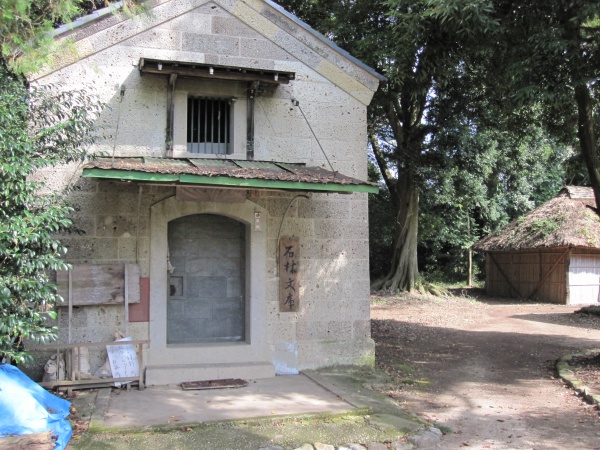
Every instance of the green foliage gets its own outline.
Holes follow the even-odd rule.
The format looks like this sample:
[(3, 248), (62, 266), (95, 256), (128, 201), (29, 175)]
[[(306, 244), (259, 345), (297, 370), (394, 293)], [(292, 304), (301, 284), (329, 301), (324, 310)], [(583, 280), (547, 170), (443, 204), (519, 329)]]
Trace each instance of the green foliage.
[[(23, 74), (34, 72), (52, 60), (52, 56), (59, 46), (50, 32), (57, 25), (67, 23), (78, 17), (85, 15), (99, 6), (106, 6), (113, 1), (103, 0), (1, 0), (0, 5), (0, 58), (5, 61), (14, 73)], [(134, 14), (142, 10), (139, 0), (124, 0), (124, 9), (126, 13)]]
[(55, 329), (48, 324), (48, 317), (52, 317), (52, 308), (56, 301), (55, 289), (50, 282), (50, 271), (67, 268), (62, 258), (67, 251), (53, 235), (72, 225), (68, 215), (72, 210), (65, 202), (65, 192), (43, 195), (44, 184), (30, 180), (35, 171), (55, 165), (83, 159), (85, 155), (84, 147), (92, 142), (90, 132), (101, 106), (83, 91), (60, 91), (55, 85), (26, 89), (22, 80), (12, 74), (4, 67), (0, 66), (0, 355), (21, 362), (28, 356), (21, 342), (26, 339), (42, 342), (55, 338)]
[(549, 217), (551, 218), (541, 218), (536, 220), (532, 222), (528, 228), (528, 234), (532, 235), (536, 235), (547, 236), (553, 233), (559, 229), (563, 223), (563, 220), (557, 220), (557, 218)]
[(378, 168), (371, 162), (369, 162), (369, 181), (379, 183), (380, 192), (376, 194), (369, 194), (369, 265), (371, 278), (374, 279), (381, 277), (389, 271), (392, 255), (394, 231), (395, 231), (395, 209), (392, 203), (388, 189), (382, 181)]
[[(600, 2), (589, 0), (560, 1), (545, 4), (532, 0), (520, 2), (518, 7), (510, 0), (494, 0), (495, 16), (502, 23), (496, 41), (489, 44), (491, 57), (486, 60), (488, 77), (483, 83), (488, 86), (496, 86), (507, 108), (520, 108), (524, 106), (539, 105), (542, 115), (536, 118), (547, 131), (565, 143), (579, 148), (579, 154), (568, 162), (569, 177), (575, 182), (591, 184), (600, 200), (600, 164), (597, 147), (600, 125), (600, 106), (598, 100), (600, 73)], [(586, 171), (580, 170), (585, 161)]]
[(584, 226), (580, 229), (579, 233), (582, 238), (586, 239), (588, 245), (595, 248), (600, 247), (600, 237), (594, 230), (594, 225), (598, 219), (597, 213), (591, 209), (587, 209), (585, 214), (584, 221)]
[(600, 306), (594, 305), (589, 305), (591, 306), (586, 306), (574, 312), (576, 314), (585, 314), (594, 315), (600, 317)]
[[(428, 279), (452, 280), (465, 279), (467, 249), (477, 240), (555, 195), (565, 182), (564, 161), (569, 160), (568, 182), (586, 182), (583, 162), (568, 150), (575, 143), (576, 111), (569, 82), (568, 40), (559, 27), (569, 22), (556, 20), (565, 2), (548, 5), (531, 0), (515, 6), (514, 2), (494, 0), (357, 0), (350, 2), (335, 0), (287, 0), (282, 3), (349, 52), (387, 77), (369, 108), (369, 126), (376, 163), (383, 178), (381, 193), (370, 197), (371, 276), (377, 278), (387, 273), (392, 263), (392, 254), (407, 244), (395, 241), (400, 208), (406, 178), (420, 193), (419, 248), (419, 270), (425, 269)], [(571, 4), (573, 23), (595, 25), (598, 2), (579, 0)], [(598, 65), (600, 58), (581, 65), (577, 72), (587, 80), (598, 80), (597, 72), (588, 69)], [(595, 30), (580, 30), (590, 48), (596, 49), (599, 40), (588, 42)], [(545, 63), (545, 55), (551, 56), (554, 63)]]
[[(467, 276), (467, 250), (473, 243), (556, 195), (565, 182), (565, 174), (563, 163), (571, 154), (571, 150), (550, 138), (542, 127), (533, 125), (526, 127), (522, 123), (520, 133), (509, 133), (491, 126), (480, 127), (481, 120), (469, 119), (462, 123), (461, 115), (455, 113), (452, 120), (447, 120), (439, 125), (438, 132), (432, 139), (429, 153), (435, 156), (436, 163), (425, 169), (426, 182), (421, 197), (420, 246), (420, 267), (425, 270), (426, 278), (444, 281), (454, 281), (465, 280)], [(476, 272), (484, 269), (482, 254), (475, 253)], [(496, 124), (502, 120), (501, 112), (490, 109), (495, 115)]]
[(13, 70), (18, 73), (25, 73), (35, 70), (47, 61), (55, 46), (54, 40), (48, 32), (52, 29), (55, 23), (68, 22), (79, 13), (80, 0), (62, 0), (58, 1), (48, 0), (3, 0), (0, 5), (0, 46), (2, 58), (9, 63)]
[[(392, 262), (391, 270), (382, 282), (376, 283), (389, 288), (411, 289), (415, 287), (414, 268), (417, 264), (417, 246), (412, 240), (417, 236), (416, 227), (419, 210), (419, 194), (423, 198), (429, 188), (431, 171), (440, 171), (440, 160), (448, 159), (431, 150), (433, 139), (443, 125), (444, 119), (468, 108), (472, 102), (470, 94), (481, 95), (475, 90), (454, 97), (456, 104), (439, 102), (439, 98), (447, 87), (465, 75), (464, 61), (472, 54), (476, 54), (480, 47), (479, 36), (496, 25), (490, 17), (489, 3), (478, 1), (429, 1), (390, 0), (385, 2), (356, 2), (339, 13), (340, 31), (336, 34), (354, 55), (381, 71), (389, 79), (376, 94), (369, 111), (370, 143), (390, 194), (391, 202), (395, 210), (394, 224), (397, 228), (389, 255), (396, 255)], [(454, 147), (450, 146), (447, 151), (452, 152)]]
[[(587, 0), (562, 1), (545, 4), (532, 0), (520, 2), (519, 7), (515, 8), (511, 0), (495, 0), (495, 15), (502, 23), (502, 45), (497, 46), (495, 56), (501, 60), (503, 70), (494, 75), (513, 90), (513, 97), (519, 100), (521, 104), (530, 103), (532, 98), (543, 103), (550, 108), (561, 108), (565, 106), (565, 98), (572, 106), (573, 86), (582, 83), (597, 84), (600, 67), (599, 55), (600, 47), (600, 5), (597, 1)], [(560, 123), (565, 111), (557, 109), (558, 117), (549, 118), (551, 122)]]

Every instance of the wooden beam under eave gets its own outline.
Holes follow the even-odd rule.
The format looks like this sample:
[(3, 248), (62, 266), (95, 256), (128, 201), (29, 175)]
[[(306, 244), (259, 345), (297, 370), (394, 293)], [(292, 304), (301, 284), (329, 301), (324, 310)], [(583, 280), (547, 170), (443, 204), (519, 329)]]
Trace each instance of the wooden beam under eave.
[(258, 93), (258, 89), (260, 84), (258, 81), (254, 81), (249, 84), (247, 92), (247, 142), (246, 146), (247, 158), (249, 160), (254, 160), (254, 123), (255, 105), (256, 97)]
[(166, 140), (166, 152), (165, 156), (169, 158), (173, 158), (174, 124), (174, 94), (176, 85), (177, 75), (172, 73), (169, 77), (169, 85), (167, 93), (167, 117)]
[(246, 68), (238, 68), (214, 65), (194, 65), (189, 63), (149, 60), (142, 58), (139, 63), (138, 68), (141, 74), (147, 73), (161, 75), (169, 75), (173, 74), (186, 77), (219, 80), (226, 80), (247, 82), (258, 81), (262, 83), (275, 84), (289, 84), (290, 81), (295, 79), (295, 72), (284, 72)]

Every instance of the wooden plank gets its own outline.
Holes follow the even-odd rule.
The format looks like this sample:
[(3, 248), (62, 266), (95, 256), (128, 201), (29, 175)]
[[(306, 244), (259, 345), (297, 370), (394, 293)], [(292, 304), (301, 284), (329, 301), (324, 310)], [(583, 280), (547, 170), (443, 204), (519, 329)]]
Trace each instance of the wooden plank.
[(0, 449), (15, 450), (53, 450), (55, 447), (55, 441), (52, 437), (53, 435), (53, 431), (47, 431), (38, 433), (15, 436), (11, 436), (0, 438)]
[[(140, 373), (139, 363), (137, 358), (135, 345), (131, 344), (130, 345), (106, 346), (107, 356), (109, 360), (112, 374), (116, 378), (126, 378), (133, 377), (138, 378)], [(116, 340), (119, 342), (132, 342), (131, 338), (126, 337), (122, 339)]]
[(125, 336), (129, 336), (129, 287), (128, 289), (129, 283), (127, 283), (128, 277), (128, 269), (129, 265), (125, 263), (124, 270), (125, 283), (124, 286), (124, 308)]
[(140, 303), (140, 269), (138, 264), (131, 263), (127, 263), (128, 279), (127, 277), (128, 289), (128, 301), (131, 305), (131, 303)]
[(94, 342), (83, 342), (68, 344), (55, 343), (53, 344), (37, 345), (29, 346), (26, 348), (33, 350), (65, 349), (68, 349), (80, 347), (95, 347), (114, 346), (134, 344), (134, 345), (141, 344), (150, 344), (150, 340), (133, 340), (131, 341), (116, 341)]
[(280, 312), (298, 312), (300, 304), (300, 281), (299, 258), (299, 238), (295, 237), (281, 237), (279, 245), (279, 276), (280, 280), (279, 295), (279, 308)]
[(43, 387), (51, 389), (56, 387), (65, 386), (75, 387), (80, 386), (82, 387), (87, 386), (114, 386), (115, 383), (135, 382), (139, 382), (139, 375), (134, 377), (124, 377), (116, 378), (118, 377), (104, 378), (97, 378), (82, 380), (62, 380), (56, 381), (42, 382), (36, 383)]
[(542, 253), (542, 263), (547, 264), (554, 264), (557, 260), (558, 259), (563, 259), (564, 261), (564, 251), (560, 253)]
[[(109, 304), (124, 304), (125, 276), (124, 264), (100, 265), (82, 264), (74, 266), (71, 271), (72, 283), (72, 291), (69, 293), (69, 271), (57, 271), (57, 280), (58, 292), (65, 300), (71, 297), (73, 306)], [(140, 272), (138, 264), (128, 264), (128, 285), (129, 303), (140, 303), (139, 277)]]
[(507, 275), (503, 269), (495, 259), (494, 255), (492, 253), (488, 253), (493, 263), (494, 263), (498, 270), (502, 275), (509, 287), (509, 296), (513, 297), (511, 296), (512, 292), (515, 292), (518, 298), (522, 298), (522, 296), (519, 291), (517, 287), (515, 287), (508, 275)]
[[(68, 282), (67, 280), (68, 292), (67, 291), (68, 300), (68, 343), (71, 343), (72, 339), (72, 326), (73, 304), (73, 300), (72, 296), (73, 292), (73, 288), (72, 279), (73, 271), (70, 269), (67, 273)], [(57, 354), (57, 362), (59, 360)]]
[(110, 353), (109, 348), (118, 348), (124, 346), (136, 347), (134, 351), (137, 355), (129, 358), (136, 358), (137, 376), (114, 377), (108, 378), (99, 378), (72, 380), (61, 380), (37, 383), (46, 388), (63, 387), (75, 388), (80, 387), (97, 387), (106, 386), (118, 382), (137, 382), (139, 389), (143, 390), (145, 387), (143, 379), (144, 369), (145, 365), (143, 355), (143, 345), (151, 342), (148, 340), (118, 340), (109, 342), (94, 342), (66, 344), (57, 343), (28, 347), (32, 350), (51, 350), (56, 349), (57, 353), (63, 349), (71, 349), (83, 347), (106, 347), (108, 353)]
[(167, 124), (166, 133), (167, 135), (166, 152), (165, 156), (168, 158), (173, 158), (173, 147), (174, 125), (174, 102), (176, 81), (177, 79), (177, 74), (170, 74), (168, 83), (169, 85), (167, 89)]
[(523, 264), (534, 264), (539, 262), (539, 257), (537, 253), (525, 253), (520, 255), (520, 259)]
[(574, 249), (573, 254), (575, 255), (586, 254), (599, 256), (600, 254), (598, 250), (599, 249), (589, 248), (584, 248), (578, 247)]

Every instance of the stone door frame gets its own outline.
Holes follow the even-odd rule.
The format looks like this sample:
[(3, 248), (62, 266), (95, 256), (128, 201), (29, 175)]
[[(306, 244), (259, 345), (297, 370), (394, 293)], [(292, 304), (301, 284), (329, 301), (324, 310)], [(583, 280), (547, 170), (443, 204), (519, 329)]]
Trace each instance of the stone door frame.
[[(266, 223), (267, 210), (247, 200), (243, 203), (225, 203), (182, 201), (173, 196), (157, 203), (150, 208), (150, 309), (148, 365), (190, 365), (235, 364), (263, 361), (270, 361), (267, 339), (266, 244), (266, 231), (256, 231), (254, 225), (255, 213), (259, 212)], [(166, 334), (167, 294), (168, 274), (167, 270), (168, 224), (171, 220), (193, 214), (211, 214), (227, 216), (243, 223), (246, 228), (246, 342), (234, 342), (185, 344), (177, 344), (167, 345)]]

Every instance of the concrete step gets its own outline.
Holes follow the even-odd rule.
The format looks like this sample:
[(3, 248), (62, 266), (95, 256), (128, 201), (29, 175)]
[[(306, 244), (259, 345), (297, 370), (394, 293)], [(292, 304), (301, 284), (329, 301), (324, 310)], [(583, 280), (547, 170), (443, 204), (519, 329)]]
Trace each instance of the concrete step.
[(232, 363), (206, 364), (176, 365), (154, 365), (146, 366), (146, 386), (158, 385), (178, 384), (182, 382), (211, 380), (232, 378), (251, 379), (267, 378), (275, 376), (275, 368), (270, 362), (262, 361), (254, 362)]

